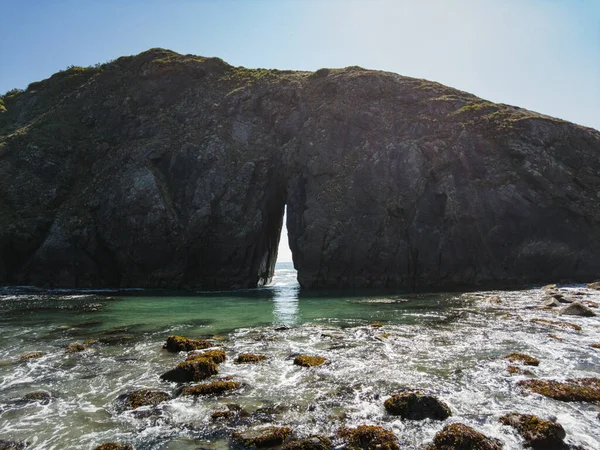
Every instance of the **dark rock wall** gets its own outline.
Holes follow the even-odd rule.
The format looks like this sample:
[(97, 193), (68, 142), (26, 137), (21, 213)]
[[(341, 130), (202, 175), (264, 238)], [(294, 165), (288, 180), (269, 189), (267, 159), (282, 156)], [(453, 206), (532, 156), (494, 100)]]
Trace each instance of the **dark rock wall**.
[(593, 130), (505, 105), (497, 105), (435, 83), (356, 68), (305, 73), (233, 68), (217, 58), (203, 58), (156, 49), (95, 68), (74, 68), (32, 85), (24, 92), (2, 98), (7, 110), (0, 114), (0, 283), (79, 287), (190, 287), (206, 289), (249, 287), (267, 282), (273, 274), (284, 208), (287, 203), (289, 240), (301, 285), (306, 288), (371, 286), (433, 288), (554, 281), (560, 278), (592, 279), (600, 273), (600, 134)]

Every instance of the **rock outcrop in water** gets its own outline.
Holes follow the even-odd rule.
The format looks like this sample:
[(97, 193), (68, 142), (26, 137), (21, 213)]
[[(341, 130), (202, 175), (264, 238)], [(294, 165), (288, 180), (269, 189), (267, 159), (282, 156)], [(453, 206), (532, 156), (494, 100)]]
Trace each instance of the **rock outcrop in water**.
[(507, 285), (568, 279), (597, 280), (600, 263), (600, 132), (511, 106), (487, 102), (472, 95), (431, 82), (355, 67), (304, 72), (243, 69), (219, 60), (155, 49), (93, 68), (73, 67), (3, 97), (0, 118), (0, 284), (78, 287), (189, 287), (206, 289), (248, 287), (267, 282), (273, 273), (285, 205), (290, 245), (301, 285), (306, 288), (375, 287), (439, 288), (493, 284)]

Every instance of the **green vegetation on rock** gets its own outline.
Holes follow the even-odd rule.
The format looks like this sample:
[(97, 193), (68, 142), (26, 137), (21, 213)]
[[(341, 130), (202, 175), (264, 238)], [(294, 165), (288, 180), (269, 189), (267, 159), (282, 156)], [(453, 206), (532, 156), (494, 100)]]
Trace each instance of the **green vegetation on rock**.
[(499, 440), (490, 438), (468, 426), (459, 423), (455, 423), (445, 427), (435, 435), (432, 445), (428, 446), (426, 450), (501, 450), (503, 446)]
[(399, 450), (400, 448), (398, 441), (395, 435), (392, 431), (380, 426), (361, 425), (355, 428), (340, 428), (336, 434), (345, 441), (349, 450)]
[(533, 392), (558, 400), (568, 402), (595, 402), (600, 401), (600, 379), (591, 377), (585, 378), (568, 379), (564, 382), (552, 380), (530, 379), (532, 380), (521, 380), (516, 384)]
[(303, 367), (308, 367), (319, 366), (325, 363), (327, 360), (326, 358), (318, 356), (303, 355), (299, 355), (294, 358), (294, 364)]
[(185, 387), (182, 392), (182, 395), (187, 396), (202, 396), (216, 394), (221, 394), (230, 391), (235, 390), (240, 388), (241, 383), (237, 382), (227, 381), (215, 381), (215, 382)]

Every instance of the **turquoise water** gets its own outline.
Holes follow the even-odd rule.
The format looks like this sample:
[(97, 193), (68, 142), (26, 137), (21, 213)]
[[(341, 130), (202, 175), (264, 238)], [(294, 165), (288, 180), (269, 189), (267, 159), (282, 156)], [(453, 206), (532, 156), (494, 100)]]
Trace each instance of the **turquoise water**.
[[(49, 292), (26, 289), (0, 291), (0, 439), (27, 440), (34, 449), (90, 449), (104, 441), (130, 442), (138, 449), (230, 448), (232, 432), (267, 423), (290, 426), (300, 436), (318, 433), (332, 435), (341, 425), (380, 424), (394, 430), (404, 448), (423, 448), (446, 423), (463, 422), (503, 441), (506, 448), (523, 448), (519, 437), (498, 423), (498, 416), (513, 411), (556, 417), (566, 430), (568, 442), (600, 449), (595, 405), (567, 404), (520, 392), (515, 383), (524, 376), (509, 376), (504, 355), (517, 351), (531, 354), (542, 360), (534, 375), (544, 378), (600, 376), (600, 351), (588, 346), (600, 340), (599, 318), (568, 318), (584, 328), (579, 332), (531, 323), (530, 318), (557, 320), (552, 311), (536, 309), (544, 294), (540, 289), (505, 292), (415, 294), (361, 292), (308, 294), (300, 291), (291, 264), (279, 264), (273, 286), (255, 290), (210, 293), (126, 292)], [(117, 396), (132, 389), (149, 388), (176, 394), (178, 386), (158, 380), (160, 375), (186, 357), (162, 351), (162, 345), (169, 334), (212, 339), (215, 346), (225, 350), (229, 359), (220, 366), (220, 376), (230, 376), (244, 384), (240, 392), (197, 400), (179, 396), (142, 415), (139, 411), (119, 412), (114, 404)], [(455, 415), (444, 423), (402, 421), (387, 415), (382, 406), (384, 398), (402, 389), (421, 389), (435, 394), (449, 404)], [(249, 418), (243, 423), (212, 423), (210, 414), (233, 403), (246, 410)], [(328, 365), (308, 370), (292, 365), (293, 355), (302, 353), (327, 357)], [(241, 352), (265, 353), (270, 360), (256, 365), (235, 365), (232, 360)], [(19, 402), (26, 393), (39, 390), (52, 394), (49, 404)], [(82, 353), (66, 354), (64, 350), (68, 343), (98, 340)], [(586, 299), (600, 301), (600, 294), (574, 285), (564, 292), (582, 292)], [(21, 362), (19, 355), (42, 350), (42, 358)], [(501, 303), (484, 301), (489, 295), (501, 296)], [(561, 338), (562, 342), (548, 337), (549, 332)]]

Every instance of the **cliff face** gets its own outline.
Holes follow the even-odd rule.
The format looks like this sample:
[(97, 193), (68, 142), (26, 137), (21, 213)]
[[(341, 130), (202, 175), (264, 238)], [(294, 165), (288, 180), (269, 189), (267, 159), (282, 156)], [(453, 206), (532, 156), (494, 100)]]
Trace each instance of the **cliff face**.
[(358, 68), (303, 73), (235, 68), (216, 58), (203, 58), (156, 49), (95, 68), (72, 68), (2, 99), (6, 110), (0, 114), (0, 283), (79, 287), (195, 287), (203, 289), (249, 287), (266, 282), (273, 273), (284, 207), (287, 203), (290, 244), (301, 285), (308, 288), (365, 286), (434, 288), (597, 278), (600, 267), (600, 132), (506, 105), (493, 104), (439, 84)]

